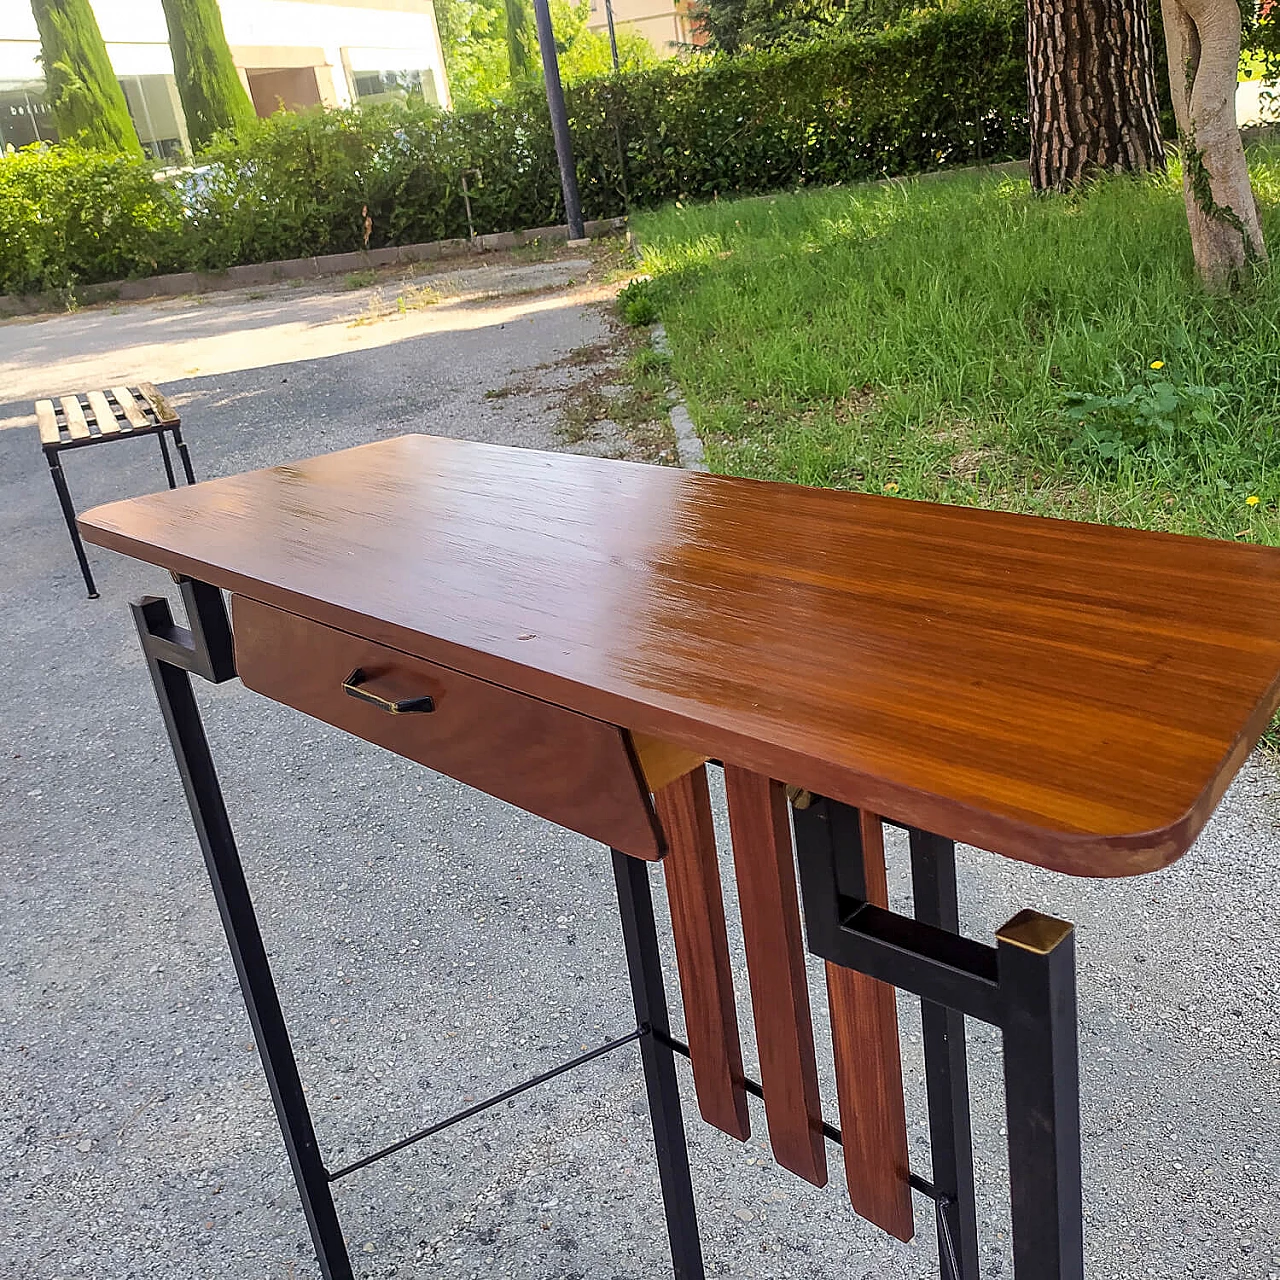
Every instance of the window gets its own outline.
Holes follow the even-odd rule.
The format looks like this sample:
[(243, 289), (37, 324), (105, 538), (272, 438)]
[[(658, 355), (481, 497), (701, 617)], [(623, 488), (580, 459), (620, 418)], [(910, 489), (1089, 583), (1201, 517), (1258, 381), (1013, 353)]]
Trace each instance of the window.
[(352, 76), (356, 99), (361, 102), (403, 101), (417, 98), (436, 105), (438, 101), (432, 70), (414, 70), (353, 71)]
[(41, 141), (57, 141), (58, 135), (51, 110), (44, 96), (43, 82), (17, 83), (0, 81), (0, 148), (17, 148)]

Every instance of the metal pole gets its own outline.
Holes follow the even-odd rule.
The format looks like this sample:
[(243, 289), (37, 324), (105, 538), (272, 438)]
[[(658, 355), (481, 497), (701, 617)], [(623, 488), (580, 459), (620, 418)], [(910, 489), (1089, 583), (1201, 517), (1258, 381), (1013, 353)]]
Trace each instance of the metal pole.
[[(181, 648), (197, 670), (210, 645), (217, 645), (217, 656), (209, 661), (209, 678), (219, 681), (235, 673), (230, 663), (230, 635), (220, 592), (203, 584), (194, 584), (190, 593), (184, 588), (191, 634), (187, 642), (175, 641), (176, 628), (167, 599), (148, 597), (131, 607), (206, 866), (268, 1085), (313, 1242), (323, 1280), (353, 1280), (353, 1274), (288, 1033), (188, 671), (165, 660), (165, 653)], [(203, 615), (199, 601), (207, 601)]]
[(548, 0), (533, 0), (538, 38), (544, 71), (546, 93), (560, 171), (570, 241), (579, 241), (586, 238), (576, 178), (575, 164), (558, 64)]
[(615, 75), (619, 72), (620, 67), (613, 11), (612, 0), (604, 0), (613, 69)]
[(623, 934), (637, 1023), (646, 1033), (639, 1042), (655, 1144), (660, 1184), (672, 1253), (675, 1280), (704, 1280), (705, 1276), (669, 1024), (647, 864), (618, 851), (611, 850)]
[[(929, 1000), (922, 1000), (922, 1021), (933, 1184), (947, 1199), (934, 1201), (943, 1280), (979, 1280), (980, 1275), (964, 1014)], [(954, 842), (914, 828), (909, 833), (915, 915), (919, 921), (959, 935), (960, 930)]]
[(1070, 924), (1025, 911), (997, 930), (998, 973), (1006, 1013), (1002, 1024), (1015, 1277), (1022, 1280), (1084, 1280), (1076, 993), (1073, 928)]

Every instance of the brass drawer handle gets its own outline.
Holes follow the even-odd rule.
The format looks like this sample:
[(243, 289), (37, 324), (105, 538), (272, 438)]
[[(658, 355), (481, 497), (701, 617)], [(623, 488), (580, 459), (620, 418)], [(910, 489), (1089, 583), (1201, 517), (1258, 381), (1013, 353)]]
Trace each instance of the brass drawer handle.
[(362, 668), (355, 668), (342, 684), (343, 690), (347, 695), (370, 704), (391, 714), (422, 713), (432, 712), (435, 708), (434, 699), (428, 695), (395, 700), (382, 697), (365, 687), (366, 675)]

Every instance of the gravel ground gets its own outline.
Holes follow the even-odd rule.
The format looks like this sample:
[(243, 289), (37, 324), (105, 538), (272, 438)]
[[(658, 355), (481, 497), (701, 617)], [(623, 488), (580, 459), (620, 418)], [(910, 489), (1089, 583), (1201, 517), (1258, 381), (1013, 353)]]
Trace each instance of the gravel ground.
[[(3, 711), (0, 1057), (0, 1275), (29, 1278), (217, 1277), (222, 1280), (315, 1280), (316, 1268), (204, 873), (125, 604), (169, 584), (149, 568), (91, 549), (103, 599), (86, 601), (32, 431), (0, 430), (2, 633), (9, 674)], [(198, 689), (325, 1152), (333, 1167), (629, 1026), (629, 998), (606, 851), (231, 685)], [(1254, 756), (1194, 851), (1168, 871), (1131, 882), (1079, 882), (964, 849), (959, 870), (968, 932), (982, 938), (1027, 904), (1077, 921), (1089, 1277), (1280, 1277), (1280, 1028), (1276, 1020), (1280, 780), (1273, 762)], [(361, 1276), (637, 1280), (669, 1270), (638, 1058), (629, 1048), (342, 1182), (336, 1199)], [(603, 336), (597, 313), (569, 304), (511, 324), (440, 330), (348, 354), (172, 382), (199, 476), (226, 474), (417, 428), (555, 448), (554, 400), (565, 354)], [(825, 1192), (799, 1182), (771, 1162), (756, 1109), (757, 1136), (742, 1146), (695, 1121), (689, 1142), (711, 1276), (924, 1280), (937, 1270), (930, 1210), (917, 1202), (918, 1241), (901, 1246), (855, 1218), (844, 1203), (836, 1151)], [(970, 1024), (984, 1277), (1010, 1276), (998, 1045), (990, 1029)], [(79, 507), (157, 487), (159, 459), (143, 444), (63, 455)], [(914, 1165), (927, 1174), (918, 1015), (902, 1001)], [(890, 845), (894, 903), (910, 905), (904, 849)], [(742, 1025), (751, 1025), (739, 936), (732, 930)], [(485, 390), (540, 381), (543, 389), (486, 400)], [(826, 1042), (824, 1001), (814, 1000), (820, 1045)], [(0, 406), (16, 422), (27, 406)]]

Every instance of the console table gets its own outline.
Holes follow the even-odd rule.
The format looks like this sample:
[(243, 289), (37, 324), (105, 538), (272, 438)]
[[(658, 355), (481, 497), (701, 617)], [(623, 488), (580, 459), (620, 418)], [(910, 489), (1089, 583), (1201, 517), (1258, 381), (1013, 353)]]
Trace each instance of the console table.
[[(85, 539), (167, 569), (179, 583), (189, 625), (177, 625), (163, 597), (133, 607), (324, 1277), (353, 1275), (330, 1190), (332, 1182), (589, 1059), (637, 1042), (642, 1058), (676, 1276), (696, 1280), (704, 1274), (674, 1064), (688, 1056), (703, 1119), (740, 1139), (750, 1134), (749, 1094), (761, 1098), (774, 1158), (801, 1178), (825, 1184), (827, 1142), (840, 1143), (852, 1207), (896, 1237), (911, 1239), (913, 1193), (932, 1201), (944, 1280), (979, 1280), (964, 1018), (995, 1024), (1003, 1038), (1015, 1266), (1018, 1280), (1080, 1280), (1083, 1258), (1073, 935), (1070, 924), (1024, 910), (984, 942), (959, 935), (954, 841), (1078, 876), (1131, 876), (1166, 866), (1188, 849), (1280, 703), (1280, 550), (408, 435), (301, 462), (99, 507), (79, 519)], [(335, 1170), (321, 1156), (192, 689), (191, 674), (248, 687), (611, 847), (637, 1023), (615, 1040)], [(723, 767), (761, 1079), (743, 1068), (706, 768)], [(932, 1169), (928, 1177), (909, 1166), (894, 987), (921, 997)], [(804, 962), (804, 946), (825, 960), (840, 1125), (823, 1115)], [(667, 881), (688, 1044), (670, 1033), (647, 865), (660, 860)], [(915, 912), (894, 912), (886, 890), (884, 824), (908, 828)]]

